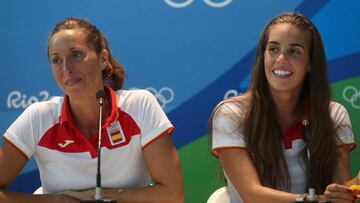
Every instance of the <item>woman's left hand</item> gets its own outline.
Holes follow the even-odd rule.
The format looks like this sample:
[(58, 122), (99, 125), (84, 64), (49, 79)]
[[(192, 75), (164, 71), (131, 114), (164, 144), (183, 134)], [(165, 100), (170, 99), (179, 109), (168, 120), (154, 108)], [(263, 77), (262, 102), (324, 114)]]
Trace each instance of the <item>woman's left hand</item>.
[[(78, 191), (70, 191), (70, 190), (58, 193), (58, 194), (62, 194), (73, 198), (79, 200), (94, 200), (95, 198), (96, 189), (95, 188), (91, 188), (89, 189)], [(102, 188), (102, 195), (101, 199), (106, 199), (115, 195), (115, 197), (118, 193), (122, 192), (122, 190), (116, 189)]]
[(353, 202), (359, 198), (356, 195), (358, 194), (351, 190), (346, 186), (334, 183), (327, 186), (325, 191), (324, 194), (324, 198), (327, 200), (331, 200), (332, 203), (344, 203), (349, 202), (349, 203)]
[(62, 194), (78, 200), (90, 200), (94, 199), (95, 195), (95, 188), (91, 189), (89, 189), (81, 191), (77, 191), (69, 190), (57, 193), (58, 194)]

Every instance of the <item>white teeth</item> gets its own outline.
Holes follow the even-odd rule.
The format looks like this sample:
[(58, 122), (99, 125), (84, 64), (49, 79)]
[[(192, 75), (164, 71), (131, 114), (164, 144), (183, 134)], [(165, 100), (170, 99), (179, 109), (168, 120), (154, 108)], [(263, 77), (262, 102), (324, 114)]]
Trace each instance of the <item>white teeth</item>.
[(292, 72), (287, 70), (282, 70), (276, 69), (278, 70), (274, 70), (273, 73), (277, 76), (288, 76), (292, 74)]

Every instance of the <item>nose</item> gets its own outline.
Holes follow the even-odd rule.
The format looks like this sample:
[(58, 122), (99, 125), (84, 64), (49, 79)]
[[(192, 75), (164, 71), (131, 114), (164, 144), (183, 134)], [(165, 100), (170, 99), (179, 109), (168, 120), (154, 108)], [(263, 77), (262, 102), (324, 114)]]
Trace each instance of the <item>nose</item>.
[(62, 65), (62, 69), (64, 72), (71, 73), (73, 71), (74, 67), (71, 61), (67, 59), (64, 59), (64, 61)]
[(279, 53), (279, 54), (276, 59), (276, 62), (280, 63), (284, 63), (287, 62), (288, 58), (287, 59), (286, 53), (283, 52)]

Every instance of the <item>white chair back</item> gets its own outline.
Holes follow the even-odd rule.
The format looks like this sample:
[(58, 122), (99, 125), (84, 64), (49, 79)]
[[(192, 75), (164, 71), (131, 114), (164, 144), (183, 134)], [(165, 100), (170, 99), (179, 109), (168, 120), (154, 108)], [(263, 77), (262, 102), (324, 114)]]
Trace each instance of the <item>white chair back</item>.
[(207, 203), (230, 203), (230, 194), (228, 189), (225, 185), (224, 187), (218, 189), (214, 192), (211, 195), (207, 201)]
[(37, 187), (37, 190), (34, 191), (33, 194), (43, 194), (43, 191), (41, 185), (38, 189)]

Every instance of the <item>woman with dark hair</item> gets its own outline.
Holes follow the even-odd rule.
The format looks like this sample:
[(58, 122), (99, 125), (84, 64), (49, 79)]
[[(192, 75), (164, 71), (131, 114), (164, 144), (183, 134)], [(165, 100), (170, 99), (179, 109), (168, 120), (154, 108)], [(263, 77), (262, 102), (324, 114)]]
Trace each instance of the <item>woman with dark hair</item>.
[[(307, 171), (311, 171), (315, 190), (319, 198), (330, 199), (334, 202), (351, 202), (356, 198), (355, 194), (348, 189), (349, 184), (359, 184), (359, 178), (348, 182), (350, 178), (349, 152), (355, 147), (354, 136), (347, 111), (342, 105), (331, 100), (330, 88), (327, 77), (326, 62), (322, 41), (319, 32), (311, 21), (299, 13), (289, 12), (275, 17), (266, 26), (262, 34), (258, 45), (255, 63), (253, 68), (249, 90), (242, 95), (222, 101), (214, 110), (210, 119), (210, 132), (212, 140), (212, 154), (219, 158), (227, 179), (231, 197), (231, 202), (293, 202), (300, 194), (304, 195), (307, 184), (306, 177)], [(311, 123), (310, 135), (307, 139), (304, 135), (302, 123), (305, 119)], [(311, 160), (310, 169), (306, 163), (306, 145), (310, 147)]]
[[(178, 155), (170, 136), (174, 128), (152, 94), (143, 90), (121, 90), (124, 83), (125, 73), (123, 68), (112, 55), (106, 38), (96, 27), (84, 19), (76, 18), (69, 18), (56, 25), (48, 40), (48, 54), (55, 80), (65, 95), (64, 97), (54, 97), (49, 101), (36, 103), (28, 107), (10, 127), (4, 135), (5, 143), (0, 149), (0, 201), (9, 203), (16, 202), (77, 202), (81, 199), (93, 199), (95, 194), (95, 180), (97, 169), (98, 146), (99, 104), (96, 95), (99, 90), (103, 90), (103, 102), (101, 134), (101, 152), (102, 156), (101, 167), (103, 194), (104, 199), (115, 199), (119, 202), (183, 202), (183, 183)], [(18, 175), (33, 154), (38, 164), (44, 195), (29, 195), (10, 192), (3, 189)]]

